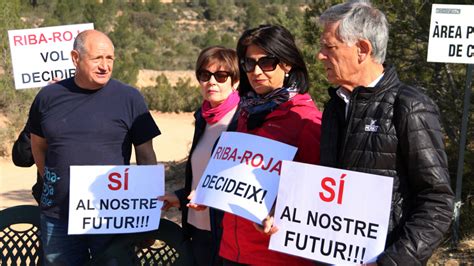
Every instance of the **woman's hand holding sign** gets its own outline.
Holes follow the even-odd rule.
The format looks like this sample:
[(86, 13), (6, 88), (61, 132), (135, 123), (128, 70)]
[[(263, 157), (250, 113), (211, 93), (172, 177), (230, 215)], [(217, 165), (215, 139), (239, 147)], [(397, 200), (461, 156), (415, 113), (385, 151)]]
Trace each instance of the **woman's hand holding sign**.
[(178, 197), (173, 193), (166, 193), (165, 195), (157, 197), (158, 200), (163, 201), (163, 205), (161, 209), (165, 211), (171, 208), (172, 207), (180, 208), (180, 203)]
[[(176, 194), (174, 193), (166, 193), (165, 195), (156, 197), (158, 200), (163, 201), (163, 205), (161, 209), (166, 211), (172, 207), (180, 208), (180, 202)], [(204, 210), (208, 207), (207, 206), (189, 202), (186, 206), (189, 208), (196, 209), (194, 210), (200, 211)], [(192, 200), (193, 199), (195, 194), (195, 189), (194, 191), (193, 189), (187, 198), (188, 200)]]
[(256, 230), (262, 233), (270, 236), (278, 231), (278, 227), (274, 226), (273, 227), (274, 217), (269, 215), (263, 220), (262, 225), (261, 225), (254, 223), (254, 228), (255, 226)]
[(254, 226), (257, 230), (258, 231), (262, 233), (270, 236), (278, 231), (278, 227), (274, 226), (274, 218), (275, 208), (275, 204), (273, 204), (273, 206), (266, 218), (262, 221), (262, 225), (261, 225), (254, 223)]
[[(206, 209), (208, 207), (204, 205), (201, 205), (194, 203), (191, 202), (187, 204), (188, 209), (189, 208), (191, 208), (198, 211), (202, 211)], [(188, 197), (186, 197), (190, 200), (192, 200), (193, 199), (195, 194), (195, 190), (192, 190)]]

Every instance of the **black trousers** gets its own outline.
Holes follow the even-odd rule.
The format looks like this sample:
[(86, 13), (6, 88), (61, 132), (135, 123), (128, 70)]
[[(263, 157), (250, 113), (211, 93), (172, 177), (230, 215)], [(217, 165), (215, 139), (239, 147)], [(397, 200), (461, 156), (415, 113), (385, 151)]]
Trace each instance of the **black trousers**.
[(243, 264), (231, 261), (223, 258), (222, 261), (223, 259), (223, 266), (247, 266), (247, 264)]
[(211, 266), (220, 265), (218, 262), (219, 258), (217, 253), (218, 249), (213, 242), (211, 231), (203, 230), (197, 228), (189, 224), (190, 228), (191, 236), (191, 243), (194, 265), (199, 266)]

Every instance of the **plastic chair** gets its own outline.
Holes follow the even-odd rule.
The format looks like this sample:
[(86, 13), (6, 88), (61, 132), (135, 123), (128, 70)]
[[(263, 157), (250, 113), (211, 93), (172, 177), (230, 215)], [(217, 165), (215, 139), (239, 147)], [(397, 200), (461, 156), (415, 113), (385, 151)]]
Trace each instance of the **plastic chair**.
[[(181, 227), (173, 222), (165, 219), (161, 219), (159, 229), (153, 231), (142, 233), (118, 236), (114, 243), (106, 249), (103, 253), (92, 260), (89, 265), (104, 265), (108, 264), (121, 265), (192, 265), (190, 250), (190, 243), (184, 240)], [(149, 243), (145, 246), (143, 245)]]
[(41, 246), (40, 229), (40, 211), (38, 206), (28, 205), (21, 205), (8, 208), (0, 211), (0, 251), (1, 261), (0, 265), (39, 265), (42, 263), (43, 253)]

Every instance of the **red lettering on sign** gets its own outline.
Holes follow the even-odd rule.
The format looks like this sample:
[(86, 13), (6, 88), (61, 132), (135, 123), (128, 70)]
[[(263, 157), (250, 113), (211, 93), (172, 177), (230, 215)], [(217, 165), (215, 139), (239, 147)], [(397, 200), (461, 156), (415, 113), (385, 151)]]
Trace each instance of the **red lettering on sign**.
[(337, 200), (336, 203), (338, 204), (342, 204), (344, 188), (345, 181), (343, 180), (346, 175), (347, 174), (342, 174), (339, 181), (339, 186), (337, 191), (337, 195), (335, 189), (337, 184), (336, 180), (331, 177), (324, 177), (321, 181), (321, 188), (328, 193), (320, 192), (319, 191), (319, 196), (323, 202), (332, 202), (335, 198), (337, 196)]
[[(122, 176), (120, 173), (116, 172), (113, 172), (109, 174), (108, 178), (111, 183), (107, 184), (109, 189), (114, 191), (119, 190), (122, 188), (122, 182), (121, 180)], [(126, 168), (124, 172), (123, 188), (124, 190), (128, 190), (128, 169), (130, 168)]]

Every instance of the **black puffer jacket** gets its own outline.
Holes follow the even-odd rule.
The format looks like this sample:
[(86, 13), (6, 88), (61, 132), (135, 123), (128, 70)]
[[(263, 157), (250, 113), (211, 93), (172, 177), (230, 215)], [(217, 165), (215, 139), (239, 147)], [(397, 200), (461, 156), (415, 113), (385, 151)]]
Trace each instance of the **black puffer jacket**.
[[(31, 144), (29, 126), (29, 119), (24, 128), (19, 135), (12, 148), (12, 160), (15, 165), (21, 167), (30, 167), (35, 164), (33, 156), (31, 149)], [(35, 200), (39, 205), (41, 196), (43, 189), (43, 183), (42, 178), (37, 171), (37, 179), (35, 183), (32, 188), (32, 194)]]
[(385, 250), (378, 258), (379, 265), (416, 265), (425, 264), (434, 250), (440, 243), (450, 224), (453, 210), (453, 193), (451, 189), (447, 167), (447, 157), (444, 150), (443, 137), (440, 126), (438, 109), (435, 103), (418, 89), (401, 83), (393, 67), (386, 67), (384, 77), (374, 88), (358, 87), (352, 92), (347, 116), (345, 120), (345, 103), (336, 94), (336, 89), (329, 89), (331, 97), (324, 110), (322, 124), (321, 155), (321, 165), (393, 177), (394, 183), (389, 228)]

